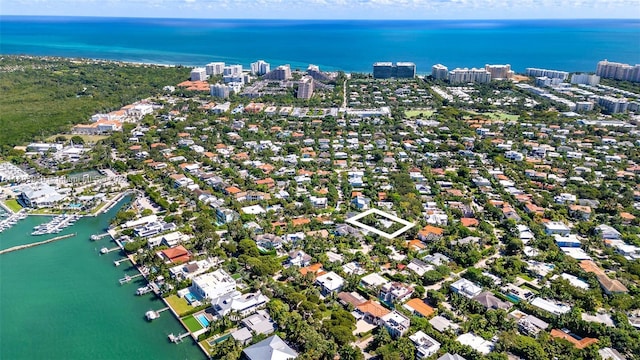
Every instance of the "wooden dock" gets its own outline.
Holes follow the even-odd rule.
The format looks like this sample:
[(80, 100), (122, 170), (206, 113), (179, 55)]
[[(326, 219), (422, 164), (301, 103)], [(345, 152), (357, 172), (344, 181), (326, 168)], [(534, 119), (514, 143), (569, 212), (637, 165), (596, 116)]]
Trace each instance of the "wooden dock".
[(91, 235), (90, 239), (93, 241), (97, 241), (105, 237), (111, 235), (107, 232), (102, 234), (97, 234)]
[(136, 278), (144, 276), (141, 274), (137, 274), (132, 276), (126, 275), (125, 276), (125, 277), (119, 280), (119, 283), (122, 285), (128, 283), (132, 280)]
[(169, 340), (173, 343), (175, 343), (177, 344), (182, 342), (184, 338), (190, 336), (190, 333), (186, 332), (188, 333), (179, 334), (181, 335), (176, 336), (172, 333), (168, 335)]
[(3, 254), (12, 252), (24, 249), (42, 245), (60, 240), (76, 236), (76, 232), (72, 234), (68, 234), (56, 237), (46, 240), (38, 242), (11, 247), (3, 250), (0, 250), (0, 255)]
[(121, 262), (131, 261), (131, 259), (127, 257), (125, 258), (124, 258), (114, 261), (115, 266), (119, 266)]

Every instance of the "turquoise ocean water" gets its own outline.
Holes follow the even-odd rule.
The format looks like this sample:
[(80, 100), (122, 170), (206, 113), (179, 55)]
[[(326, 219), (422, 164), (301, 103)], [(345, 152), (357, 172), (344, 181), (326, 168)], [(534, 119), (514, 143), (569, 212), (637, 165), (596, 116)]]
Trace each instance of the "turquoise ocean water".
[[(89, 240), (90, 235), (103, 232), (119, 208), (119, 205), (107, 213), (97, 217), (84, 218), (55, 236), (71, 233), (78, 233), (76, 237), (0, 255), (0, 359), (203, 359), (204, 355), (192, 341), (187, 339), (181, 344), (171, 344), (166, 337), (170, 333), (182, 333), (185, 329), (167, 312), (162, 313), (160, 318), (150, 323), (143, 318), (147, 310), (161, 308), (165, 305), (151, 294), (140, 297), (134, 295), (136, 289), (144, 284), (143, 280), (137, 279), (128, 284), (120, 285), (118, 280), (126, 274), (133, 275), (138, 273), (128, 262), (115, 267), (113, 261), (123, 256), (116, 251), (106, 255), (99, 255), (99, 249), (105, 246), (111, 248), (117, 246), (107, 238), (94, 242)], [(33, 226), (48, 221), (48, 217), (30, 216), (7, 231), (0, 233), (0, 250), (21, 244), (44, 240), (55, 235), (35, 237), (30, 235)]]
[(376, 61), (414, 61), (419, 73), (429, 73), (433, 64), (441, 63), (450, 67), (480, 67), (488, 63), (510, 63), (516, 71), (523, 72), (526, 67), (538, 67), (571, 71), (595, 71), (596, 63), (603, 59), (635, 64), (640, 62), (640, 20), (521, 20), (445, 21), (340, 21), (164, 19), (54, 17), (22, 17), (2, 16), (0, 20), (0, 53), (94, 58), (169, 64), (200, 65), (216, 60), (247, 65), (261, 58), (275, 65), (289, 63), (294, 68), (306, 69), (309, 63), (320, 65), (321, 69), (354, 72), (371, 72), (371, 64)]

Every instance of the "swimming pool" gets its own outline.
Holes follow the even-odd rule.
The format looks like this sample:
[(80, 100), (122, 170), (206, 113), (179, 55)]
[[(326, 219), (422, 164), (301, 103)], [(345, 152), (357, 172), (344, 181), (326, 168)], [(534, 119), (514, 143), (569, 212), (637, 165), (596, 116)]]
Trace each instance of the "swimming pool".
[(204, 314), (199, 314), (194, 316), (203, 327), (206, 328), (208, 327), (210, 323)]
[(515, 302), (513, 303), (518, 304), (520, 301), (521, 300), (517, 297), (511, 294), (507, 294), (505, 295), (511, 302)]
[(184, 298), (191, 304), (196, 301), (197, 301), (197, 299), (193, 294), (189, 292), (190, 293), (185, 294)]
[(210, 346), (214, 346), (223, 341), (231, 337), (231, 334), (227, 334), (217, 338), (208, 340), (208, 342)]

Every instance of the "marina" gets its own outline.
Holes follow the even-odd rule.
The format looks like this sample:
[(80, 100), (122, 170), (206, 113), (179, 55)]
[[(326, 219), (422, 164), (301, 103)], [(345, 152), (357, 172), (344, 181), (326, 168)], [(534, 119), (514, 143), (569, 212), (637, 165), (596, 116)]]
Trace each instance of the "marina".
[(0, 232), (2, 232), (9, 229), (13, 226), (17, 224), (21, 220), (26, 219), (28, 215), (26, 211), (23, 209), (18, 212), (13, 214), (7, 215), (8, 213), (4, 211), (2, 213), (0, 216), (3, 219), (0, 219)]
[(63, 214), (55, 217), (47, 223), (36, 226), (32, 229), (35, 230), (30, 234), (33, 236), (37, 236), (50, 234), (59, 233), (64, 229), (68, 227), (73, 225), (82, 216), (76, 215)]
[[(148, 284), (141, 276), (133, 278), (135, 269), (128, 266), (124, 269), (132, 278), (129, 286), (121, 286), (113, 281), (123, 277), (122, 267), (116, 268), (109, 263), (124, 257), (115, 252), (95, 257), (95, 243), (88, 240), (92, 234), (103, 234), (120, 206), (116, 206), (109, 212), (96, 217), (84, 217), (65, 230), (74, 232), (65, 236), (66, 242), (46, 238), (47, 245), (36, 246), (38, 236), (30, 236), (31, 229), (40, 222), (50, 220), (40, 216), (31, 216), (6, 231), (1, 235), (5, 249), (25, 245), (24, 250), (5, 252), (0, 261), (0, 282), (3, 288), (12, 290), (0, 292), (0, 303), (12, 304), (12, 312), (4, 312), (0, 320), (3, 341), (0, 347), (0, 359), (22, 359), (45, 358), (53, 359), (90, 357), (116, 359), (120, 358), (153, 359), (164, 358), (201, 360), (205, 358), (198, 346), (185, 338), (178, 347), (166, 339), (168, 333), (181, 334), (186, 330), (174, 316), (162, 316), (149, 323), (141, 316), (151, 309), (162, 309), (167, 306), (161, 299), (152, 294), (134, 296), (135, 290)], [(42, 316), (33, 310), (42, 301), (44, 296), (47, 300), (47, 316)], [(117, 342), (102, 341), (114, 334), (119, 334)], [(64, 337), (51, 337), (50, 333), (65, 333)], [(33, 340), (37, 337), (39, 346), (33, 346)], [(22, 269), (19, 273), (14, 272), (16, 268)], [(33, 335), (25, 338), (25, 332)], [(33, 323), (40, 324), (34, 328)]]

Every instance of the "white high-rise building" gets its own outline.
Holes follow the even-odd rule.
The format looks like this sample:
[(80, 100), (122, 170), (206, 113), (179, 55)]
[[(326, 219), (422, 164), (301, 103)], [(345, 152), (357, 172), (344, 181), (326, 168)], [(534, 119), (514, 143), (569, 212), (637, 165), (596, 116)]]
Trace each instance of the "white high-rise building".
[(598, 75), (603, 78), (609, 78), (634, 82), (640, 82), (640, 64), (636, 64), (634, 67), (628, 64), (613, 62), (609, 62), (608, 60), (604, 60), (597, 63), (596, 75)]
[(286, 64), (288, 65), (283, 65), (279, 66), (275, 69), (266, 74), (264, 78), (266, 79), (273, 80), (288, 80), (292, 78), (291, 72), (290, 65)]
[(270, 70), (270, 64), (262, 60), (258, 60), (257, 62), (251, 63), (251, 74), (260, 76), (265, 74), (269, 72)]
[(571, 77), (571, 84), (584, 84), (594, 86), (598, 85), (600, 80), (600, 76), (591, 74), (573, 74)]
[(221, 84), (214, 84), (210, 86), (210, 94), (212, 97), (227, 98), (230, 96), (230, 92), (233, 91), (233, 87)]
[(310, 99), (313, 94), (314, 88), (314, 81), (312, 77), (307, 75), (300, 80), (297, 94), (297, 98), (302, 99)]
[(432, 66), (432, 77), (437, 80), (444, 80), (448, 79), (449, 73), (449, 71), (447, 67), (441, 64), (437, 64)]
[(491, 80), (491, 73), (484, 69), (480, 69), (474, 68), (470, 69), (466, 68), (456, 68), (449, 73), (449, 80), (452, 84), (465, 83), (489, 83)]
[(190, 75), (191, 81), (206, 81), (207, 79), (206, 69), (199, 67), (201, 68), (193, 68)]
[(226, 76), (230, 76), (228, 75), (235, 76), (241, 76), (243, 70), (242, 65), (236, 64), (238, 65), (233, 65), (225, 66), (223, 70), (223, 75)]
[(494, 65), (486, 64), (485, 66), (485, 70), (491, 73), (491, 78), (494, 79), (510, 79), (514, 76), (514, 71), (511, 70), (510, 65), (511, 64), (501, 65)]
[(206, 72), (206, 74), (211, 76), (214, 75), (219, 75), (223, 74), (223, 70), (225, 66), (225, 62), (211, 62), (205, 66)]
[(559, 78), (565, 81), (569, 78), (569, 73), (565, 71), (552, 70), (535, 68), (526, 68), (526, 75), (529, 76), (538, 77)]

